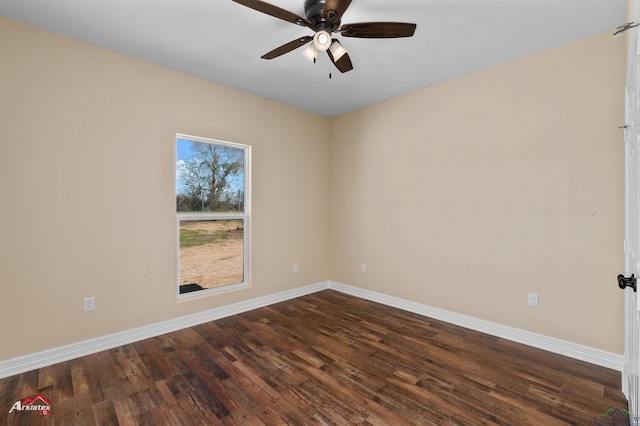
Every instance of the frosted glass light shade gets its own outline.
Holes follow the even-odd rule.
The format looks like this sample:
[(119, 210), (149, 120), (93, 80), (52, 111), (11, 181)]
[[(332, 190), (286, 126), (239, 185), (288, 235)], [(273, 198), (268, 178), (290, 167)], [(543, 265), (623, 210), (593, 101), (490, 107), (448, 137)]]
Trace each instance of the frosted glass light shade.
[(334, 61), (338, 61), (345, 53), (347, 53), (346, 49), (343, 47), (337, 39), (334, 39), (331, 44), (330, 49), (330, 51), (332, 55)]
[(317, 32), (314, 37), (313, 41), (315, 48), (319, 50), (324, 51), (328, 50), (331, 44), (331, 38), (330, 34), (326, 31), (322, 30)]

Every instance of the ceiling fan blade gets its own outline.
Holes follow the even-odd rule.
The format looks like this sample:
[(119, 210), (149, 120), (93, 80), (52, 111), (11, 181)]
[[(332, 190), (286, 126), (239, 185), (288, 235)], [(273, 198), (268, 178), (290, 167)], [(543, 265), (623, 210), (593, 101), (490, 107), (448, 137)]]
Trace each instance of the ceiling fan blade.
[(261, 12), (280, 19), (302, 26), (306, 26), (312, 29), (312, 25), (311, 21), (296, 14), (268, 3), (258, 0), (233, 0), (234, 2)]
[(277, 48), (267, 53), (260, 58), (265, 59), (272, 59), (282, 55), (298, 48), (310, 42), (314, 38), (310, 36), (305, 36), (296, 39)]
[(331, 51), (327, 50), (328, 55), (338, 70), (342, 73), (348, 72), (353, 69), (353, 66), (349, 56), (346, 52), (336, 61)]
[(416, 28), (416, 24), (408, 23), (386, 22), (368, 22), (364, 23), (359, 23), (342, 25), (341, 30), (341, 34), (346, 37), (369, 38), (388, 38), (411, 37), (413, 36)]
[(349, 6), (352, 0), (326, 0), (323, 10), (323, 18), (333, 23), (334, 22), (339, 21), (342, 16), (346, 10)]

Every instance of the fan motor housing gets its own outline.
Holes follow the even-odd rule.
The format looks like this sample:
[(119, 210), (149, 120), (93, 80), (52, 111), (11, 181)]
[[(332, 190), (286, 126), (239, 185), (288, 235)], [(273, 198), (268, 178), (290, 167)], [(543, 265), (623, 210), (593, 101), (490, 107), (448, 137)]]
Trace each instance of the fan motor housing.
[(316, 31), (323, 30), (330, 32), (336, 32), (340, 25), (340, 18), (336, 19), (335, 11), (329, 11), (329, 22), (323, 15), (326, 0), (305, 0), (304, 8), (306, 17), (313, 23)]
[(305, 0), (304, 8), (306, 17), (312, 21), (315, 22), (322, 19), (322, 13), (324, 8), (325, 0)]

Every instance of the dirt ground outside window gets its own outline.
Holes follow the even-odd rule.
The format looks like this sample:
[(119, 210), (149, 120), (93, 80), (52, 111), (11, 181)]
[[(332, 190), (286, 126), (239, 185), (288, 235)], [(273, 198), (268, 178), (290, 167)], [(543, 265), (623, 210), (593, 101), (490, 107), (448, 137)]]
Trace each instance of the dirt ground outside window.
[(205, 221), (181, 221), (180, 226), (180, 285), (191, 284), (198, 284), (204, 288), (212, 288), (243, 282), (244, 260), (243, 242), (244, 238), (243, 220), (207, 220)]

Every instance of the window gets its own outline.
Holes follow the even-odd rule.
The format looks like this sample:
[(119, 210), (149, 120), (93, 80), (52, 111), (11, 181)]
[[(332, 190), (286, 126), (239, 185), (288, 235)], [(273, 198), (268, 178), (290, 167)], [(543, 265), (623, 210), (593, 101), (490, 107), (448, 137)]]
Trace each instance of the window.
[(249, 197), (249, 168), (250, 146), (212, 140), (179, 134), (176, 138), (176, 204), (179, 254), (178, 259), (178, 298), (217, 292), (248, 285)]

